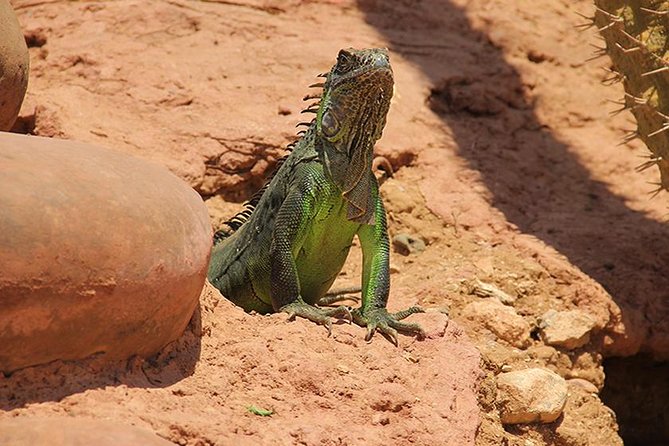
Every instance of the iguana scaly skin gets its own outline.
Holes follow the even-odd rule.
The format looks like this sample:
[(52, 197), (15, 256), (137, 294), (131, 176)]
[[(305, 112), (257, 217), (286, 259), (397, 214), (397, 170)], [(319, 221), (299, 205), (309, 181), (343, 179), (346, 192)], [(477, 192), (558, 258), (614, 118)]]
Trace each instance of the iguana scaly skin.
[[(217, 231), (208, 274), (209, 280), (225, 297), (246, 310), (262, 313), (287, 312), (291, 317), (300, 316), (330, 328), (332, 317), (347, 317), (367, 329), (366, 340), (370, 339), (377, 330), (397, 344), (397, 331), (423, 336), (421, 326), (398, 321), (423, 309), (413, 307), (395, 314), (389, 314), (386, 308), (389, 291), (389, 246), (385, 211), (372, 170), (373, 146), (382, 135), (393, 89), (393, 77), (386, 50), (379, 49), (356, 50), (340, 50), (336, 63), (329, 73), (320, 76), (326, 77), (320, 101), (306, 109), (316, 115), (267, 185), (251, 200), (246, 209), (227, 223), (235, 232), (230, 235), (222, 231)], [(341, 270), (356, 234), (360, 241), (363, 253), (362, 306), (352, 311), (348, 307), (322, 308), (317, 306)]]

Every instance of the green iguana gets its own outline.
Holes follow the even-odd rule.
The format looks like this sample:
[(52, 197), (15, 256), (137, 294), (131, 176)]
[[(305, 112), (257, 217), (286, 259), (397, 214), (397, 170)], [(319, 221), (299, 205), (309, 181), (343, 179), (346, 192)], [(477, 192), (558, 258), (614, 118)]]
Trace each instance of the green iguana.
[[(391, 315), (386, 308), (389, 292), (389, 246), (385, 210), (379, 194), (377, 181), (372, 171), (373, 147), (382, 134), (393, 91), (393, 76), (386, 50), (380, 49), (340, 50), (335, 66), (323, 76), (326, 82), (314, 86), (323, 88), (322, 95), (306, 96), (319, 100), (304, 111), (317, 114), (296, 142), (289, 146), (291, 153), (285, 157), (271, 179), (247, 204), (245, 209), (226, 223), (234, 233), (217, 230), (208, 273), (209, 280), (227, 298), (247, 311), (255, 310), (260, 313), (285, 312), (292, 318), (299, 316), (326, 326), (330, 333), (332, 317), (345, 318), (367, 328), (366, 340), (370, 340), (376, 329), (397, 345), (397, 331), (422, 337), (424, 333), (419, 325), (398, 322), (409, 315), (424, 311), (418, 306)], [(356, 234), (360, 241), (363, 253), (362, 306), (352, 311), (349, 307), (324, 308), (316, 306), (327, 292), (341, 270)]]

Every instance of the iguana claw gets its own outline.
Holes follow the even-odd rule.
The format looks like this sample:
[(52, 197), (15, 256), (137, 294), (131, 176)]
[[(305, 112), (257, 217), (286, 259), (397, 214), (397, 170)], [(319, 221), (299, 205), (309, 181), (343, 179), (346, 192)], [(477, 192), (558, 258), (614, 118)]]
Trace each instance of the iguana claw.
[(365, 340), (369, 342), (377, 330), (397, 347), (398, 341), (397, 337), (398, 331), (410, 335), (415, 335), (420, 339), (425, 338), (425, 333), (421, 327), (417, 324), (398, 322), (412, 314), (425, 312), (421, 307), (415, 306), (405, 310), (390, 315), (386, 308), (375, 308), (364, 311), (361, 309), (356, 309), (352, 312), (353, 322), (368, 329)]
[(323, 309), (307, 303), (302, 300), (302, 298), (297, 298), (296, 300), (282, 307), (280, 311), (288, 313), (288, 320), (292, 320), (298, 316), (309, 320), (320, 325), (324, 325), (328, 331), (328, 336), (331, 336), (332, 318), (343, 318), (351, 322), (353, 319), (350, 308), (345, 306), (340, 306), (335, 308)]

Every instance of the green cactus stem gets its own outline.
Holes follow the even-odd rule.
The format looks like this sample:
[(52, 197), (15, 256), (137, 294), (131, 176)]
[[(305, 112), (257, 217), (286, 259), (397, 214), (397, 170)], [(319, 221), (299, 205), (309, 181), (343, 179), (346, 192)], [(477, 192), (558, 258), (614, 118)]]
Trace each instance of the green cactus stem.
[(626, 94), (621, 104), (621, 110), (626, 109), (631, 111), (637, 121), (637, 129), (626, 136), (625, 141), (639, 137), (651, 151), (646, 162), (639, 166), (640, 171), (656, 164), (660, 171), (661, 178), (657, 191), (669, 190), (669, 1), (650, 1), (595, 0), (596, 11), (593, 20), (606, 44), (605, 52), (611, 58), (613, 69), (610, 81), (622, 80)]

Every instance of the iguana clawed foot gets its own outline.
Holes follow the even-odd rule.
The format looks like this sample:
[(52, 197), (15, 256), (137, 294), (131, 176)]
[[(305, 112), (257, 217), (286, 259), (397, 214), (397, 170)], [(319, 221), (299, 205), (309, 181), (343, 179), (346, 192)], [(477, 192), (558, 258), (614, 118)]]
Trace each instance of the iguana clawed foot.
[(364, 311), (360, 308), (351, 311), (349, 307), (343, 306), (327, 309), (308, 304), (300, 298), (280, 309), (289, 314), (289, 321), (298, 316), (327, 327), (329, 337), (331, 335), (332, 319), (346, 319), (350, 322), (354, 322), (361, 327), (367, 327), (367, 333), (364, 339), (369, 342), (377, 330), (397, 347), (398, 343), (397, 336), (399, 332), (409, 335), (414, 335), (421, 339), (425, 338), (425, 333), (419, 324), (399, 322), (403, 319), (413, 314), (426, 312), (422, 307), (414, 306), (396, 313), (390, 313), (384, 308), (374, 308)]
[(341, 306), (327, 309), (323, 309), (307, 303), (299, 296), (296, 300), (282, 307), (280, 310), (281, 311), (289, 314), (289, 320), (293, 320), (297, 316), (302, 317), (318, 324), (323, 325), (327, 328), (329, 337), (331, 334), (332, 322), (332, 318), (342, 319), (343, 318), (351, 322), (352, 318), (351, 310), (345, 306)]
[(352, 313), (354, 323), (367, 328), (366, 341), (370, 341), (372, 337), (377, 330), (397, 347), (398, 344), (397, 334), (400, 332), (411, 335), (415, 335), (420, 339), (425, 338), (425, 333), (420, 325), (412, 323), (404, 323), (398, 321), (416, 313), (423, 313), (424, 309), (418, 306), (414, 306), (402, 311), (392, 314), (388, 312), (386, 308), (374, 308), (365, 310), (361, 309), (355, 309)]

